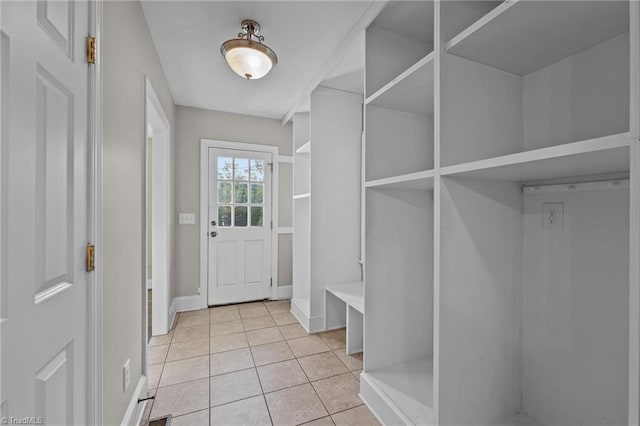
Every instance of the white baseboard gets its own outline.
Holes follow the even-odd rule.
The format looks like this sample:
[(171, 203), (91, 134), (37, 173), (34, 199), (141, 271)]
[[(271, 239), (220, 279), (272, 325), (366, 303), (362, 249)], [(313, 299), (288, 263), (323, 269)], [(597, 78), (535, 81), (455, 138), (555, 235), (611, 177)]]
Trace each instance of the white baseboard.
[(141, 424), (147, 401), (138, 402), (139, 399), (145, 397), (144, 393), (146, 393), (147, 387), (147, 377), (142, 375), (135, 389), (121, 423), (121, 426), (137, 426)]
[(309, 318), (305, 311), (299, 306), (296, 299), (291, 299), (291, 313), (298, 321), (307, 332), (309, 332)]
[(203, 303), (201, 295), (193, 295), (191, 296), (183, 296), (174, 298), (175, 308), (176, 312), (184, 312), (196, 310), (208, 308)]
[(307, 313), (297, 304), (295, 299), (291, 299), (291, 312), (298, 321), (307, 332), (308, 333), (314, 333), (324, 331), (324, 316), (309, 317)]
[(313, 333), (325, 331), (324, 322), (324, 316), (314, 316), (316, 317), (311, 317), (309, 320), (309, 333)]
[(175, 323), (177, 315), (176, 306), (176, 299), (174, 298), (171, 302), (171, 303), (169, 307), (169, 311), (168, 320), (169, 318), (168, 325), (168, 330), (172, 330)]
[(292, 296), (292, 285), (287, 285), (289, 286), (279, 286), (275, 288), (275, 296), (271, 298), (273, 299), (271, 300), (290, 299)]

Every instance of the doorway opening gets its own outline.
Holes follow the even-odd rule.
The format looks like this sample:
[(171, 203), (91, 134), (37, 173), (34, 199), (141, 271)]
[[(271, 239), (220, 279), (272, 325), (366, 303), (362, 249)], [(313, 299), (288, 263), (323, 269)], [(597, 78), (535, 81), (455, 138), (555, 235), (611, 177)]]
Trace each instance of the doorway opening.
[(148, 78), (146, 82), (145, 107), (145, 189), (143, 257), (143, 296), (145, 317), (143, 321), (147, 343), (151, 336), (166, 334), (170, 328), (169, 302), (170, 298), (170, 225), (171, 210), (170, 189), (170, 125), (157, 96)]

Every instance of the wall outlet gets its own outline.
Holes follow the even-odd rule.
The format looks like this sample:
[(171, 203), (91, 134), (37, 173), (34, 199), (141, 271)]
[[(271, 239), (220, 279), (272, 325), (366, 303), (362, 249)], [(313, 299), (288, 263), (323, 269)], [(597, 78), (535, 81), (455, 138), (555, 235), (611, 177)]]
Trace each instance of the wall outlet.
[(196, 222), (196, 215), (193, 213), (179, 213), (179, 224), (195, 224)]
[(550, 229), (559, 230), (563, 229), (564, 223), (564, 203), (543, 203), (542, 222), (543, 229)]
[(130, 381), (130, 358), (129, 360), (128, 358), (123, 367), (123, 391), (124, 393), (127, 389), (129, 385)]

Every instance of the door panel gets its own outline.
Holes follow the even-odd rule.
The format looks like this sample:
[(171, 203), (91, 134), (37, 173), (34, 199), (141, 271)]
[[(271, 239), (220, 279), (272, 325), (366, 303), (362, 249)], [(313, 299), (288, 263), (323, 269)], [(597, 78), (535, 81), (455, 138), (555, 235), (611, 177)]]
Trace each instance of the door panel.
[(40, 266), (36, 299), (40, 299), (51, 288), (72, 282), (72, 255), (70, 251), (73, 247), (73, 186), (74, 182), (73, 153), (74, 130), (72, 117), (73, 111), (72, 93), (40, 65), (37, 72), (36, 127), (37, 158), (36, 163), (36, 210), (37, 214), (36, 235), (43, 237), (45, 243), (39, 245), (39, 258), (43, 260)]
[(261, 284), (263, 280), (263, 271), (264, 267), (263, 263), (264, 245), (264, 240), (254, 240), (252, 241), (245, 241), (245, 272), (247, 285), (256, 284)]
[(58, 353), (37, 372), (36, 377), (36, 391), (35, 416), (45, 418), (48, 424), (55, 425), (60, 425), (71, 424), (73, 416), (73, 399), (69, 397), (73, 392), (73, 378), (72, 345), (69, 345)]
[(0, 181), (2, 192), (0, 200), (0, 253), (1, 271), (0, 302), (1, 374), (0, 403), (2, 416), (23, 417), (41, 416), (46, 424), (88, 425), (87, 408), (88, 385), (87, 372), (88, 274), (85, 269), (84, 249), (88, 241), (87, 175), (88, 163), (89, 72), (85, 53), (89, 11), (87, 1), (45, 1), (0, 2), (0, 91), (0, 135), (2, 144), (0, 167)]
[(263, 299), (270, 296), (271, 274), (271, 154), (266, 152), (209, 148), (209, 187), (208, 191), (209, 217), (209, 261), (208, 304), (213, 305)]
[(238, 284), (237, 270), (238, 268), (238, 261), (237, 257), (238, 245), (237, 241), (224, 241), (217, 243), (217, 262), (216, 260), (218, 275), (218, 286), (234, 286)]

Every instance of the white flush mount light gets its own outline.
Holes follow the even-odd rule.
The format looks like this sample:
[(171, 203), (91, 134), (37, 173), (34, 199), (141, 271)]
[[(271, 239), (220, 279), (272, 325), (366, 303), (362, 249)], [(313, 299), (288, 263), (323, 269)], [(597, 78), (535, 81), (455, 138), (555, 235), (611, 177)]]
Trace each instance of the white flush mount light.
[(263, 43), (264, 37), (259, 34), (261, 26), (255, 21), (250, 19), (244, 19), (241, 24), (242, 31), (238, 34), (238, 38), (225, 41), (220, 48), (221, 53), (232, 70), (237, 74), (247, 79), (259, 79), (266, 75), (277, 63), (277, 57), (274, 51)]

